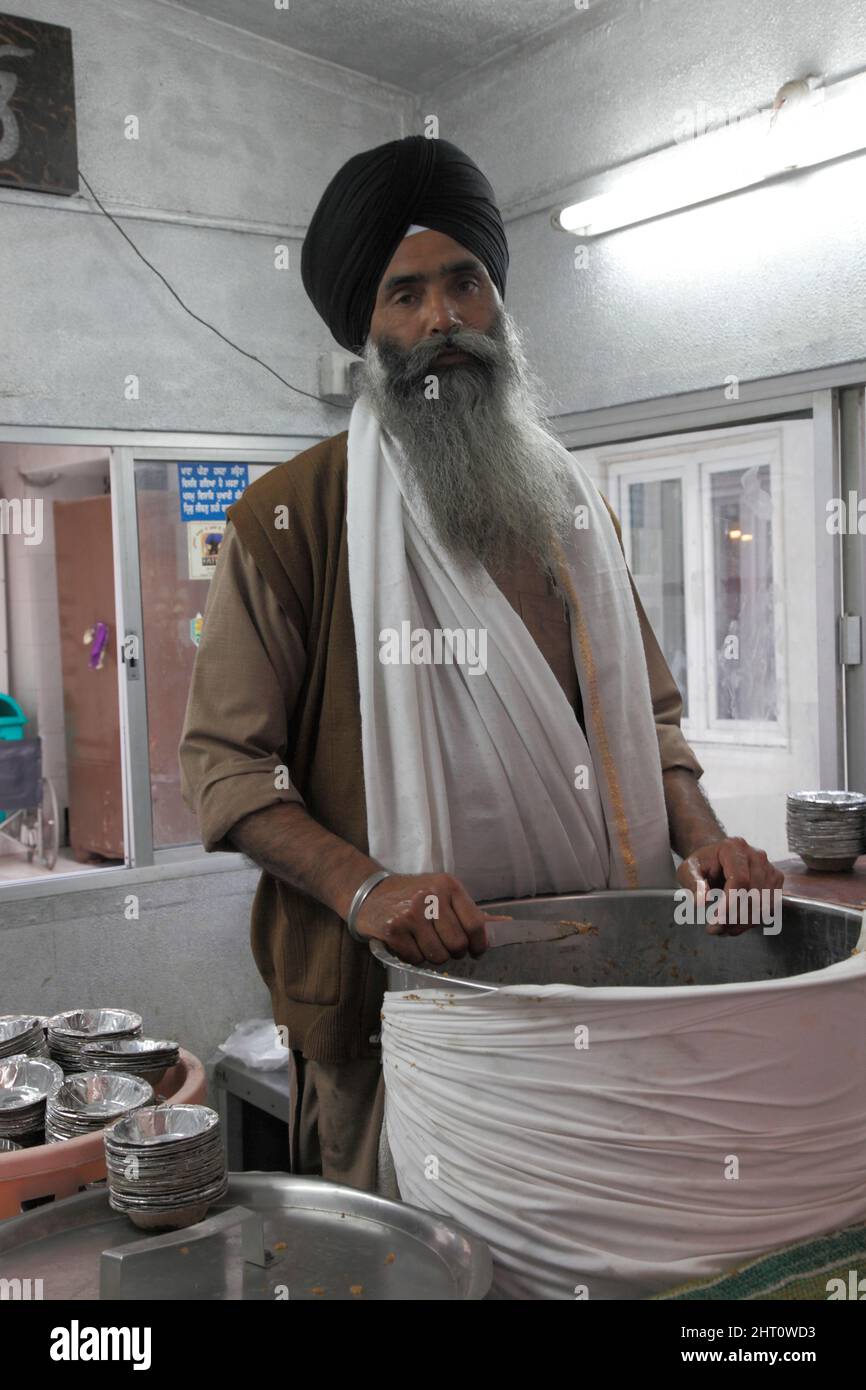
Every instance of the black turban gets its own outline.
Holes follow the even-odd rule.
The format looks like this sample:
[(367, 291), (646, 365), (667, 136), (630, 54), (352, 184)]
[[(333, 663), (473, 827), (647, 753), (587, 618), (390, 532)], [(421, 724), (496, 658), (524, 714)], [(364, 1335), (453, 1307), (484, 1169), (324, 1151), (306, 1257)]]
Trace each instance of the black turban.
[(307, 294), (337, 341), (350, 351), (358, 352), (366, 339), (381, 278), (410, 225), (417, 224), (445, 234), (473, 253), (485, 266), (500, 295), (504, 295), (509, 255), (504, 227), (491, 185), (470, 157), (448, 141), (414, 134), (351, 157), (329, 183), (314, 213), (302, 248), (301, 275)]

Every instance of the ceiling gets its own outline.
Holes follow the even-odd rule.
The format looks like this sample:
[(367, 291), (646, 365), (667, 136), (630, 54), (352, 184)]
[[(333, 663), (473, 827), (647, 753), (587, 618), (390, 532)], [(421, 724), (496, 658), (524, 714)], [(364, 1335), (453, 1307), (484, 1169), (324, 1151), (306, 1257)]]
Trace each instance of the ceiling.
[(587, 13), (576, 11), (574, 0), (438, 0), (434, 5), (427, 0), (290, 0), (288, 9), (277, 9), (271, 0), (176, 0), (180, 7), (226, 23), (318, 58), (333, 62), (420, 95), (475, 69), (506, 50), (569, 18), (576, 23), (585, 22), (600, 2), (596, 0)]

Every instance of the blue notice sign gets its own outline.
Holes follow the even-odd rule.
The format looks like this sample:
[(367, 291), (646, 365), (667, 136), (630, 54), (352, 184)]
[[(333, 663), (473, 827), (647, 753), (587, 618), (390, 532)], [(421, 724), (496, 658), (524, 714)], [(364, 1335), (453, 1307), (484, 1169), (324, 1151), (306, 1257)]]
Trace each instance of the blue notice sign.
[(225, 520), (226, 509), (237, 501), (248, 485), (248, 463), (227, 464), (221, 463), (179, 463), (180, 520), (184, 522)]

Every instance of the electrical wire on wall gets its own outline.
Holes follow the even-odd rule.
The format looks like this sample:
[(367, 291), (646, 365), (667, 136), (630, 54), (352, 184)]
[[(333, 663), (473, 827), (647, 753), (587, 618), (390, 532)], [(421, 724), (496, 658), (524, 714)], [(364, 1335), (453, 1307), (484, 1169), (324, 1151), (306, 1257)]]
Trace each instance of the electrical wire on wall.
[(198, 315), (187, 306), (165, 276), (147, 259), (117, 220), (104, 206), (79, 167), (78, 175), (100, 210), (130, 245), (135, 253), (152, 272), (158, 277), (181, 307), (189, 316), (216, 334), (221, 340), (244, 356), (262, 367), (289, 389), (332, 408), (347, 409), (321, 397), (296, 386), (284, 378), (266, 362), (239, 346), (212, 324)]

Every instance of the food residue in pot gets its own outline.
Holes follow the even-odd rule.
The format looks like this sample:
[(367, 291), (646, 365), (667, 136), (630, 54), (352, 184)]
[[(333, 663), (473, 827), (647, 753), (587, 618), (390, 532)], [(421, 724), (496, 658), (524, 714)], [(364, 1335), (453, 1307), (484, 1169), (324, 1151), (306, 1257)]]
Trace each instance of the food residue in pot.
[(571, 919), (557, 919), (554, 925), (559, 925), (573, 927), (578, 934), (584, 935), (588, 934), (599, 935), (599, 928), (591, 923), (583, 920)]

